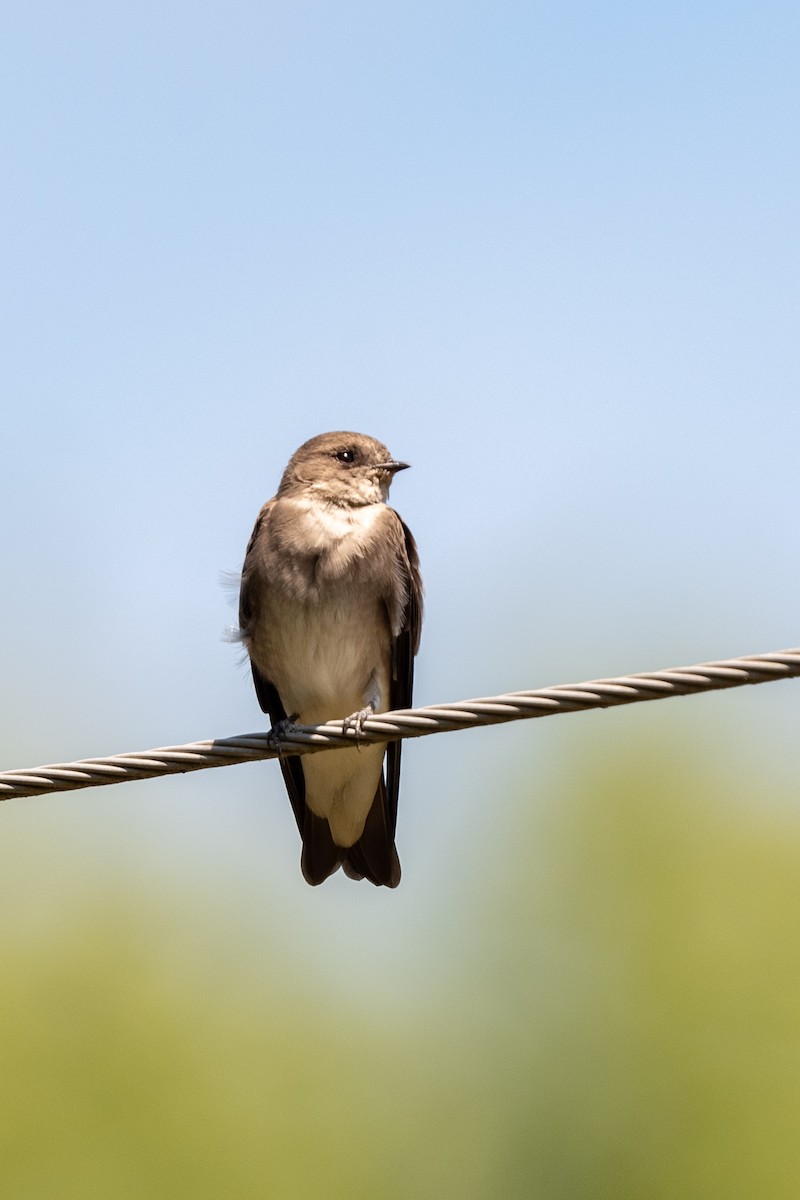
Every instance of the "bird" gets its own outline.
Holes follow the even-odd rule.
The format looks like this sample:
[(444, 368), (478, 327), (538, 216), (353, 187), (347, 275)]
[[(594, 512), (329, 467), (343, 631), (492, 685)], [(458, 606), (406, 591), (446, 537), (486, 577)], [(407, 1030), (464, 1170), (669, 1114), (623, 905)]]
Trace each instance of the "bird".
[[(414, 661), (419, 645), (423, 611), (423, 587), (415, 538), (400, 517), (387, 503), (390, 483), (408, 464), (394, 459), (384, 444), (364, 434), (336, 430), (310, 438), (291, 456), (275, 496), (261, 508), (247, 548), (241, 575), (238, 633), (249, 657), (256, 694), (276, 740), (295, 723), (314, 724), (340, 718), (359, 735), (369, 715), (412, 705)], [(394, 889), (400, 882), (401, 870), (395, 842), (402, 743), (395, 741), (279, 758), (281, 770), (302, 841), (301, 871), (308, 884), (318, 885), (341, 867), (347, 877)]]

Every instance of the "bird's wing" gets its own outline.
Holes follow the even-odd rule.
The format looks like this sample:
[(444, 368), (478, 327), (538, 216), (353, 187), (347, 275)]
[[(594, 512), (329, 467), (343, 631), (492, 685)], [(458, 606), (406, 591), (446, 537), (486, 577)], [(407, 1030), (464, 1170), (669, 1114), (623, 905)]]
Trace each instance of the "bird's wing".
[[(263, 593), (268, 584), (263, 571), (256, 571), (256, 558), (260, 541), (269, 537), (269, 518), (275, 502), (270, 500), (261, 509), (249, 541), (242, 571), (239, 610), (239, 623), (242, 640), (246, 643), (250, 629), (257, 618), (258, 605), (263, 602)], [(306, 818), (305, 781), (299, 756), (280, 758), (281, 770), (300, 833), (303, 834)], [(251, 659), (251, 668), (256, 694), (262, 710), (268, 714), (272, 728), (288, 717), (275, 686)]]
[[(400, 622), (400, 627), (393, 638), (392, 655), (392, 675), (390, 693), (390, 705), (392, 709), (411, 708), (413, 692), (414, 658), (419, 646), (423, 608), (423, 587), (416, 544), (412, 534), (403, 521), (397, 516), (402, 538), (400, 549), (401, 566), (405, 584), (405, 603)], [(393, 837), (396, 826), (402, 741), (388, 743), (386, 762), (386, 794), (387, 816)]]

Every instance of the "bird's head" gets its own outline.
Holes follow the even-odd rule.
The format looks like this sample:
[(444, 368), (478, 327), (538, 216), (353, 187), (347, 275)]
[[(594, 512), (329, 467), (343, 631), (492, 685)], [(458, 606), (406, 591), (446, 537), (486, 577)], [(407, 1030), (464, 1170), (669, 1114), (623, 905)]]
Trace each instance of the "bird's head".
[(359, 507), (386, 501), (391, 481), (397, 472), (407, 468), (409, 464), (394, 460), (385, 445), (367, 435), (350, 432), (331, 432), (316, 436), (302, 445), (291, 458), (281, 480), (277, 496), (304, 495), (345, 507)]

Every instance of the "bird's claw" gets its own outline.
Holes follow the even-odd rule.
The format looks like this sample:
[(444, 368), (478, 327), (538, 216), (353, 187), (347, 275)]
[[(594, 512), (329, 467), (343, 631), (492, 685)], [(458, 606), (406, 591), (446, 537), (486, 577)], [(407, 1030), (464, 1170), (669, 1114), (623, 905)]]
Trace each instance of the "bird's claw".
[(281, 720), (274, 724), (268, 732), (267, 737), (267, 742), (269, 749), (280, 754), (287, 752), (284, 739), (291, 736), (297, 729), (297, 721), (299, 714), (294, 714)]
[(353, 730), (357, 738), (364, 737), (364, 730), (363, 726), (365, 721), (374, 715), (375, 709), (371, 704), (347, 716), (343, 721), (343, 732), (346, 734)]

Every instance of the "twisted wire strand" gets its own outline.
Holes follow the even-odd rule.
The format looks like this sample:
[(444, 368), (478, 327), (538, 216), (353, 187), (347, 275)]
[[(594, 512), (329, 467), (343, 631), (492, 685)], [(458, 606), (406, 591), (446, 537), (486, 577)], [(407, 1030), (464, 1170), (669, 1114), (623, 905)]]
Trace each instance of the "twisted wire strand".
[(414, 709), (385, 712), (365, 720), (361, 736), (341, 719), (314, 726), (294, 726), (277, 738), (267, 733), (257, 733), (0, 773), (0, 799), (38, 795), (186, 772), (343, 747), (357, 740), (362, 744), (403, 739), (596, 708), (602, 708), (800, 676), (800, 648), (772, 652), (574, 684), (568, 684)]

